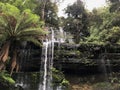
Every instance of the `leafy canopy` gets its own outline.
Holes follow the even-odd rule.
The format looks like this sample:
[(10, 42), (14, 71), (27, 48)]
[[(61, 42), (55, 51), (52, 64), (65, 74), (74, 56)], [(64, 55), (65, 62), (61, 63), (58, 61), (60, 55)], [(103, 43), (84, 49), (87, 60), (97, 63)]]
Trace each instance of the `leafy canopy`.
[(41, 39), (40, 37), (46, 33), (42, 30), (41, 26), (42, 27), (44, 24), (41, 20), (40, 22), (40, 17), (38, 15), (31, 13), (33, 12), (29, 9), (27, 9), (22, 12), (20, 12), (20, 10), (16, 7), (7, 3), (6, 4), (2, 3), (0, 3), (0, 12), (1, 10), (0, 17), (0, 32), (1, 40), (6, 41), (6, 40), (10, 40), (15, 41), (15, 40), (24, 41), (24, 40), (29, 41), (31, 40), (33, 42), (39, 43), (38, 37), (40, 39)]
[(73, 35), (74, 39), (75, 42), (78, 43), (81, 41), (79, 40), (85, 40), (83, 38), (88, 35), (89, 35), (88, 28), (87, 27), (88, 23), (87, 19), (88, 21), (87, 14), (87, 13), (84, 7), (84, 5), (82, 1), (78, 0), (74, 3), (74, 4), (67, 7), (66, 12), (67, 16), (68, 16), (65, 20), (63, 24), (64, 30), (71, 33)]

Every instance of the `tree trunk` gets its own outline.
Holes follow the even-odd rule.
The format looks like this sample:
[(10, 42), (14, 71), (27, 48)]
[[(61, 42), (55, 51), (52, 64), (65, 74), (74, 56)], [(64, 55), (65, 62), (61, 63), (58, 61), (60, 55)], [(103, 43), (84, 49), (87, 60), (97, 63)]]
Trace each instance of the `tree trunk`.
[(7, 60), (8, 58), (10, 45), (10, 41), (9, 41), (5, 43), (2, 48), (0, 54), (0, 71), (4, 68), (4, 64)]
[(17, 63), (16, 68), (16, 72), (20, 71), (19, 70), (19, 63)]
[(0, 71), (3, 70), (5, 66), (3, 62), (0, 62)]
[(41, 12), (42, 12), (41, 18), (44, 22), (44, 8), (42, 8)]
[(4, 61), (5, 63), (8, 58), (9, 52), (10, 43), (8, 43), (6, 48), (5, 53), (2, 59), (3, 63)]
[(12, 63), (11, 64), (11, 68), (10, 75), (12, 75), (13, 71), (15, 68), (17, 64), (17, 51), (15, 50), (13, 54)]
[(43, 6), (41, 11), (42, 13), (41, 18), (44, 22), (45, 20), (45, 12), (46, 0), (41, 3), (43, 3), (42, 7)]
[(80, 36), (78, 32), (75, 36), (74, 34), (74, 42), (77, 44), (79, 44), (80, 40)]
[(9, 41), (5, 43), (2, 48), (0, 52), (0, 61), (3, 60), (1, 61), (5, 62), (9, 52), (10, 42), (11, 41)]

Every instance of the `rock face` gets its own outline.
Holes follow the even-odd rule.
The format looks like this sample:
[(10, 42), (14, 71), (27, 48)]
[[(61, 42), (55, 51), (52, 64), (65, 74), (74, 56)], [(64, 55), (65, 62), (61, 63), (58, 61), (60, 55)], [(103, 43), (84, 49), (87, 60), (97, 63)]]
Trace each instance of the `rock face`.
[(94, 45), (75, 45), (65, 44), (61, 44), (61, 45), (58, 49), (58, 46), (55, 47), (55, 53), (54, 62), (54, 66), (58, 68), (63, 70), (64, 72), (69, 73), (85, 74), (98, 73), (109, 71), (108, 72), (114, 71), (118, 71), (120, 68), (119, 69), (120, 61), (120, 46), (110, 46)]
[(27, 72), (31, 71), (29, 72), (34, 71), (39, 71), (40, 69), (41, 59), (42, 47), (36, 46), (31, 43), (27, 45), (25, 49), (22, 49), (20, 55), (19, 54), (20, 58), (20, 65), (21, 63), (20, 67), (20, 71), (27, 71)]
[[(76, 44), (69, 44), (65, 43), (61, 44), (55, 43), (54, 60), (54, 67), (68, 73), (74, 73), (85, 74), (94, 73), (105, 72), (105, 67), (106, 69), (106, 70), (110, 72), (111, 70), (116, 71), (118, 71), (120, 69), (119, 64), (120, 66), (120, 46), (115, 45), (113, 46), (104, 46), (100, 45), (80, 44), (82, 45)], [(39, 71), (40, 69), (41, 62), (41, 58), (42, 48), (40, 48), (31, 44), (27, 46), (27, 48), (22, 51), (23, 53), (21, 55), (21, 70), (24, 71)]]

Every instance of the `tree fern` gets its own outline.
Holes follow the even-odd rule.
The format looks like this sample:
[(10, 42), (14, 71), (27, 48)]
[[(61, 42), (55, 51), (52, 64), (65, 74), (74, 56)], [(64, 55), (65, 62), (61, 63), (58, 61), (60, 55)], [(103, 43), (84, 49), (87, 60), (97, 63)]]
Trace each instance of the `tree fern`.
[[(43, 29), (41, 26), (45, 24), (41, 21), (40, 22), (40, 17), (35, 14), (34, 14), (28, 9), (27, 9), (22, 12), (20, 12), (20, 10), (16, 7), (9, 4), (6, 4), (0, 3), (1, 7), (0, 5), (0, 12), (1, 10), (0, 15), (0, 40), (5, 43), (3, 43), (2, 51), (0, 52), (0, 70), (4, 67), (4, 63), (2, 62), (1, 61), (2, 61), (6, 62), (8, 57), (9, 49), (9, 47), (13, 49), (15, 49), (11, 51), (17, 50), (16, 49), (19, 47), (19, 43), (22, 43), (24, 41), (28, 41), (34, 43), (35, 45), (42, 46), (42, 45), (41, 41), (43, 36), (46, 34), (47, 34)], [(5, 51), (4, 48), (7, 47), (7, 48)], [(15, 67), (12, 67), (12, 71), (14, 68)], [(6, 43), (9, 42), (9, 44)], [(19, 63), (15, 64), (18, 65), (18, 64)]]

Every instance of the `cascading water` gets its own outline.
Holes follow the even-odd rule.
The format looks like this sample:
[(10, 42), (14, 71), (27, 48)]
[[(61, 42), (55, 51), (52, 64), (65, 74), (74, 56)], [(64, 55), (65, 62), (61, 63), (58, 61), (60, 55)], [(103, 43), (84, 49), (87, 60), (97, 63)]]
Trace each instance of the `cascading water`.
[(42, 72), (43, 70), (43, 76), (42, 74), (43, 79), (42, 86), (40, 83), (39, 90), (52, 90), (51, 84), (52, 82), (51, 83), (52, 79), (52, 69), (53, 65), (54, 51), (54, 32), (51, 28), (51, 35), (49, 39), (45, 39), (47, 40), (43, 43), (43, 50), (42, 53), (43, 53), (42, 57), (43, 55), (42, 60), (43, 60), (41, 64), (42, 65), (43, 65), (41, 68)]
[(54, 35), (54, 31), (52, 29), (52, 43), (51, 41), (52, 47), (52, 52), (51, 63), (51, 67), (53, 67), (53, 63), (54, 55), (54, 40), (55, 42)]
[[(23, 72), (16, 75), (15, 74), (15, 79), (17, 82), (16, 81), (16, 86), (20, 87), (24, 90), (66, 90), (60, 85), (58, 85), (58, 83), (55, 85), (53, 85), (52, 69), (53, 65), (54, 51), (54, 43), (57, 42), (57, 43), (60, 41), (56, 41), (54, 35), (54, 30), (52, 29), (51, 28), (50, 33), (48, 36), (50, 38), (46, 38), (46, 40), (47, 41), (43, 42), (43, 45), (41, 59), (41, 65), (40, 72), (33, 72), (35, 73), (31, 72), (31, 73), (29, 72), (25, 73)], [(30, 51), (28, 50), (29, 53), (28, 53), (27, 53), (24, 55), (28, 54), (28, 56), (30, 56), (29, 54), (32, 51), (30, 49)], [(28, 58), (31, 59), (33, 58)], [(59, 38), (58, 40), (60, 40)]]
[(107, 59), (107, 54), (105, 50), (105, 54), (104, 52), (101, 57), (102, 57), (100, 61), (101, 62), (100, 67), (101, 65), (102, 72), (106, 81), (110, 81), (108, 80), (109, 78), (108, 79), (109, 75), (111, 78), (112, 76), (111, 72), (112, 74), (111, 63), (109, 59)]
[(48, 41), (46, 39), (45, 48), (45, 57), (44, 66), (44, 70), (43, 83), (43, 90), (46, 90), (46, 86), (47, 76), (47, 58), (48, 46)]
[(101, 65), (102, 73), (104, 74), (104, 78), (105, 78), (107, 82), (108, 80), (108, 78), (106, 77), (108, 77), (106, 65), (105, 59), (104, 56), (101, 60)]

